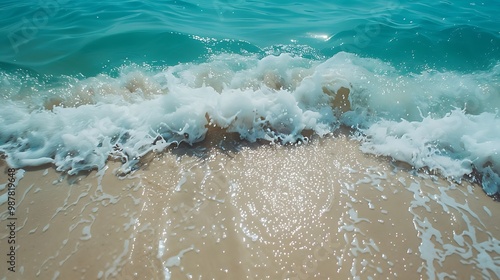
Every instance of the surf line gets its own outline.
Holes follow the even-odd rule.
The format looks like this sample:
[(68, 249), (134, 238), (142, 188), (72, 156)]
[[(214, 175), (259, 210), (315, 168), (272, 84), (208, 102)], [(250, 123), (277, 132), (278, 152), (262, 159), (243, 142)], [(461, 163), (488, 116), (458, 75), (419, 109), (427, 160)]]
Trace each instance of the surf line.
[(16, 271), (16, 223), (17, 219), (16, 215), (16, 205), (15, 194), (16, 184), (15, 186), (16, 178), (16, 169), (10, 168), (6, 171), (8, 171), (7, 198), (8, 211), (7, 224), (8, 233), (7, 242), (9, 244), (7, 256), (8, 269), (11, 273)]

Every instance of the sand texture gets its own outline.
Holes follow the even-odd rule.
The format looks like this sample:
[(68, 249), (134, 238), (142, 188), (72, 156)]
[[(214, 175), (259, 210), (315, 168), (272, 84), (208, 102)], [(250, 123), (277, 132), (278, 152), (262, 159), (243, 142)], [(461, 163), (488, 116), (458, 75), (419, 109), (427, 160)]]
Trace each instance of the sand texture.
[[(500, 230), (498, 219), (500, 204), (487, 197), (480, 187), (464, 182), (457, 184), (436, 176), (414, 171), (392, 163), (387, 159), (364, 154), (359, 151), (359, 143), (340, 135), (296, 146), (262, 145), (235, 148), (230, 145), (221, 145), (222, 149), (211, 149), (202, 147), (177, 149), (144, 158), (140, 169), (122, 178), (118, 176), (120, 163), (109, 161), (107, 170), (71, 177), (60, 174), (51, 167), (28, 169), (16, 187), (16, 272), (8, 271), (7, 255), (8, 221), (7, 203), (1, 205), (1, 253), (0, 272), (4, 279), (425, 279), (498, 279), (500, 275)], [(0, 184), (7, 183), (7, 167), (4, 162), (1, 167)]]

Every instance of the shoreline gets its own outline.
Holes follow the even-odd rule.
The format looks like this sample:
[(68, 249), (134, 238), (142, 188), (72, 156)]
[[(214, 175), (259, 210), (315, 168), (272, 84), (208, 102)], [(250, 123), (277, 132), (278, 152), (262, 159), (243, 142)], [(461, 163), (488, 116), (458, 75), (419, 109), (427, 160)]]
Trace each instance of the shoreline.
[[(235, 132), (228, 132), (224, 129), (207, 125), (208, 130), (204, 139), (191, 145), (183, 142), (179, 144), (172, 144), (161, 151), (150, 151), (140, 157), (130, 170), (123, 171), (119, 166), (115, 175), (122, 177), (141, 170), (142, 167), (166, 153), (170, 153), (179, 157), (188, 156), (193, 156), (201, 158), (206, 158), (212, 153), (221, 153), (229, 155), (232, 153), (237, 153), (244, 148), (256, 149), (267, 146), (281, 146), (287, 148), (292, 148), (304, 145), (315, 145), (319, 141), (329, 141), (326, 139), (342, 137), (346, 138), (350, 141), (360, 143), (360, 141), (351, 137), (354, 130), (347, 126), (341, 125), (334, 131), (324, 136), (319, 136), (310, 131), (305, 131), (301, 134), (308, 142), (304, 142), (299, 140), (295, 143), (282, 144), (259, 139), (254, 142), (250, 142), (241, 138), (239, 134)], [(479, 185), (482, 189), (482, 173), (473, 167), (471, 174), (465, 174), (457, 181), (452, 178), (448, 178), (442, 175), (439, 170), (431, 170), (427, 167), (417, 168), (406, 162), (397, 160), (390, 156), (367, 153), (364, 155), (376, 157), (408, 172), (416, 172), (422, 175), (431, 175), (438, 176), (444, 179), (455, 181), (458, 183), (463, 180), (468, 184)], [(65, 171), (55, 171), (65, 177), (74, 178), (84, 177), (99, 170), (96, 168), (93, 169), (80, 171), (76, 174), (70, 175)], [(37, 166), (30, 166), (19, 168), (28, 171), (34, 171), (50, 169), (57, 169), (53, 163), (47, 163)], [(126, 163), (115, 156), (109, 155), (105, 165), (109, 163), (121, 163), (122, 165)], [(490, 195), (485, 192), (486, 195), (495, 201), (500, 202), (500, 192)], [(5, 161), (4, 155), (0, 154), (0, 168), (8, 165)], [(337, 106), (349, 106), (349, 104), (339, 105), (341, 101), (335, 100)], [(348, 93), (343, 93), (343, 99)], [(158, 140), (154, 140), (153, 145), (154, 143)]]
[[(305, 145), (290, 146), (272, 145), (243, 146), (238, 152), (210, 149), (201, 156), (181, 149), (155, 154), (138, 170), (121, 178), (111, 172), (119, 170), (120, 162), (108, 161), (104, 174), (93, 171), (81, 176), (63, 177), (52, 168), (41, 168), (27, 171), (19, 182), (17, 195), (19, 202), (16, 214), (20, 223), (15, 235), (19, 243), (16, 253), (20, 271), (8, 275), (8, 279), (38, 278), (43, 279), (178, 279), (203, 277), (261, 279), (269, 275), (274, 279), (352, 278), (356, 276), (380, 278), (393, 277), (413, 279), (425, 274), (429, 279), (447, 275), (452, 278), (467, 275), (483, 278), (499, 276), (500, 229), (493, 214), (499, 205), (488, 197), (479, 186), (465, 182), (456, 184), (434, 175), (428, 175), (396, 166), (385, 158), (361, 153), (358, 142), (340, 133), (335, 137), (317, 138)], [(0, 168), (5, 169), (7, 164), (1, 162)], [(487, 255), (492, 263), (484, 261)], [(0, 238), (6, 238), (0, 230)], [(0, 269), (5, 270), (3, 261)]]

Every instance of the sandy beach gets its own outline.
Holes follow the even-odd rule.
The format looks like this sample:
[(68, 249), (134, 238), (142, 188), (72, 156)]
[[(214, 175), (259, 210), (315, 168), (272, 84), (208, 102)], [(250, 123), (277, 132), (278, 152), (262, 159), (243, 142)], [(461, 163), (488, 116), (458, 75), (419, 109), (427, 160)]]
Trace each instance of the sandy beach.
[(442, 280), (482, 279), (500, 280), (500, 8), (499, 1), (241, 1), (3, 1), (0, 11), (0, 138), (0, 280), (160, 280), (197, 279), (259, 280), (263, 279)]
[[(70, 177), (57, 172), (50, 166), (17, 170), (18, 181), (16, 186), (15, 273), (8, 270), (9, 236), (7, 202), (1, 205), (1, 279), (474, 279), (498, 279), (500, 275), (500, 228), (496, 217), (500, 204), (487, 197), (480, 187), (464, 181), (460, 185), (437, 176), (415, 171), (387, 159), (361, 153), (357, 142), (342, 134), (292, 146), (262, 144), (236, 148), (226, 139), (219, 139), (219, 149), (200, 145), (193, 148), (179, 148), (144, 158), (140, 169), (125, 176), (119, 176), (121, 163), (109, 161), (106, 170)], [(1, 162), (1, 184), (6, 184), (8, 166)]]

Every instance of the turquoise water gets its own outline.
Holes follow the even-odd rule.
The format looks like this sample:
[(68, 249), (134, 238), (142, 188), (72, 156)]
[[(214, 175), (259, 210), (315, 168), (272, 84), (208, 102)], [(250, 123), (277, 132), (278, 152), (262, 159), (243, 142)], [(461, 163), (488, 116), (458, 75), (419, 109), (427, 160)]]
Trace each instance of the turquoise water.
[[(0, 120), (0, 152), (6, 153), (9, 164), (17, 167), (53, 163), (62, 171), (74, 172), (94, 168), (102, 168), (108, 155), (120, 157), (128, 168), (132, 168), (137, 158), (152, 150), (160, 150), (179, 142), (195, 143), (203, 139), (210, 124), (240, 133), (242, 140), (255, 141), (260, 139), (285, 143), (308, 140), (303, 136), (306, 130), (325, 136), (344, 124), (355, 128), (366, 152), (388, 155), (418, 167), (429, 167), (455, 179), (478, 170), (485, 190), (488, 194), (497, 193), (500, 180), (500, 121), (498, 109), (500, 105), (500, 6), (497, 1), (374, 1), (370, 2), (352, 1), (310, 1), (306, 3), (283, 1), (211, 1), (201, 4), (189, 1), (110, 1), (103, 3), (88, 1), (3, 1), (0, 13)], [(349, 88), (351, 110), (343, 115), (329, 103), (340, 87)]]
[(310, 1), (306, 3), (283, 1), (209, 1), (203, 4), (187, 1), (109, 1), (102, 3), (83, 1), (51, 0), (41, 4), (37, 1), (12, 1), (2, 4), (0, 23), (2, 27), (0, 59), (5, 68), (27, 68), (43, 74), (82, 74), (92, 76), (127, 62), (144, 63), (159, 65), (174, 65), (180, 62), (202, 61), (214, 53), (246, 53), (291, 52), (316, 58), (328, 58), (341, 51), (353, 52), (362, 56), (378, 58), (408, 71), (420, 71), (428, 68), (465, 71), (488, 69), (500, 59), (499, 19), (500, 5), (495, 1), (474, 2), (468, 1), (363, 1), (336, 1), (332, 4), (325, 1)]

